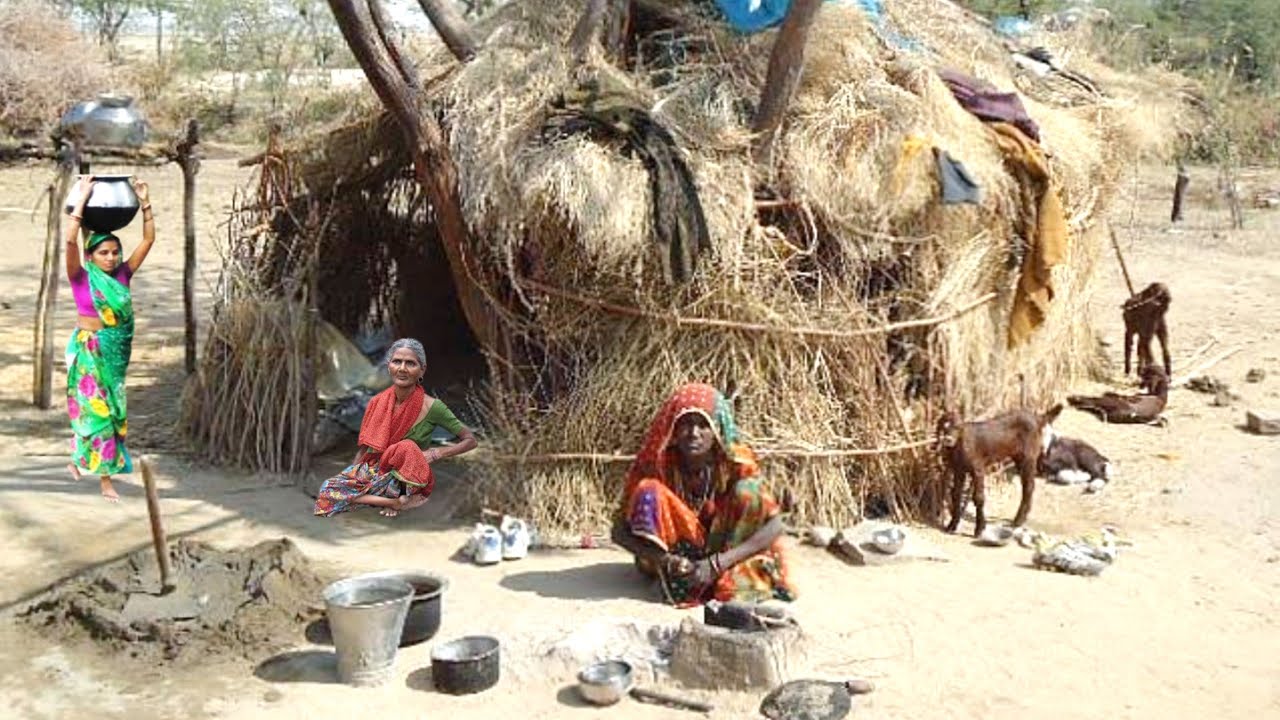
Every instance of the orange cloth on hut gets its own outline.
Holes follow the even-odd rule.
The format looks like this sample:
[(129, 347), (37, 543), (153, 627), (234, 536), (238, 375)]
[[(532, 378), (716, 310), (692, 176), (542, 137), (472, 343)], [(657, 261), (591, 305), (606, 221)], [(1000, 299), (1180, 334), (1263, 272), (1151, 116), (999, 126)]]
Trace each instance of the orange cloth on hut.
[(1008, 165), (1015, 169), (1024, 190), (1023, 226), (1021, 232), (1028, 243), (1010, 318), (1008, 344), (1011, 348), (1022, 343), (1045, 321), (1050, 303), (1054, 296), (1051, 269), (1065, 259), (1069, 240), (1064, 208), (1057, 191), (1052, 185), (1047, 158), (1040, 145), (1011, 124), (997, 122), (987, 124)]
[(429, 492), (433, 486), (433, 474), (429, 464), (416, 443), (403, 439), (417, 422), (425, 400), (425, 393), (420, 386), (416, 386), (404, 403), (396, 408), (395, 387), (388, 388), (371, 399), (365, 410), (358, 439), (359, 445), (368, 447), (372, 453), (379, 453), (378, 466), (381, 471), (395, 470), (404, 480)]

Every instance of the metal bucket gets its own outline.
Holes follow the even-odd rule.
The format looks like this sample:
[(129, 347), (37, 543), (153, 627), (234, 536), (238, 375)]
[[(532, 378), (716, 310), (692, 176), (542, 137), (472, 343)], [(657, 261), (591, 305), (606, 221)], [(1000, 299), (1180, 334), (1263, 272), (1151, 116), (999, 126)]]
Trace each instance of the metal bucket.
[(369, 578), (353, 577), (330, 584), (323, 592), (329, 625), (336, 653), (339, 679), (345, 683), (357, 686), (379, 685), (390, 678), (413, 591), (409, 583), (391, 578)]
[(414, 593), (406, 619), (400, 641), (401, 647), (417, 644), (430, 639), (438, 632), (441, 622), (442, 596), (449, 585), (448, 580), (440, 575), (424, 571), (402, 570), (390, 570), (359, 575), (358, 578), (390, 578), (408, 583), (413, 588)]

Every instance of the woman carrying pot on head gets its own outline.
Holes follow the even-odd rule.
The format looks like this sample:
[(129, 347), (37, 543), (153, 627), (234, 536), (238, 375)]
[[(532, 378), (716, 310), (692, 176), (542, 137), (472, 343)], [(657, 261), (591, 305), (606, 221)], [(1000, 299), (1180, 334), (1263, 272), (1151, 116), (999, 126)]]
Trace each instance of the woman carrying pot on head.
[(633, 554), (641, 570), (659, 577), (668, 601), (684, 608), (713, 599), (756, 602), (795, 599), (780, 541), (784, 530), (780, 507), (759, 476), (754, 454), (748, 446), (737, 443), (737, 430), (729, 402), (719, 391), (706, 384), (686, 384), (675, 392), (661, 408), (645, 436), (641, 450), (628, 471), (622, 510), (613, 532), (613, 540)]
[(86, 205), (95, 184), (92, 176), (82, 176), (79, 182), (79, 201), (75, 211), (64, 216), (66, 269), (77, 311), (77, 326), (65, 350), (68, 376), (67, 408), (73, 433), (71, 473), (78, 480), (84, 472), (99, 475), (102, 496), (112, 503), (120, 499), (111, 482), (112, 475), (132, 472), (132, 461), (126, 446), (127, 426), (126, 375), (131, 355), (135, 319), (131, 299), (131, 281), (154, 245), (155, 230), (147, 183), (135, 180), (133, 184), (143, 217), (143, 239), (125, 261), (121, 240), (111, 233), (90, 231), (81, 253), (77, 241)]
[[(415, 339), (400, 339), (391, 345), (387, 355), (387, 364), (393, 385), (370, 400), (362, 420), (356, 455), (351, 465), (338, 475), (325, 481), (318, 494), (314, 508), (314, 515), (331, 516), (360, 505), (378, 506), (384, 516), (393, 517), (399, 512), (425, 504), (434, 486), (432, 462), (468, 452), (478, 446), (474, 434), (460, 422), (443, 402), (426, 394), (421, 385), (426, 363), (423, 345)], [(427, 447), (435, 427), (442, 427), (461, 441), (446, 447)]]

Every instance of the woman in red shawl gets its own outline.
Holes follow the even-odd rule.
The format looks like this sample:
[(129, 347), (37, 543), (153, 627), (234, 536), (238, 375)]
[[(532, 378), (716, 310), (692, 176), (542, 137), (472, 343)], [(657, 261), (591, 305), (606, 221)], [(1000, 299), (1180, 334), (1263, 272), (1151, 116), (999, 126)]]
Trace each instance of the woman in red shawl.
[(737, 431), (729, 402), (719, 391), (706, 384), (686, 384), (667, 400), (647, 431), (641, 451), (628, 472), (622, 512), (613, 532), (614, 541), (635, 555), (639, 568), (659, 577), (669, 601), (684, 608), (713, 599), (757, 602), (772, 599), (791, 601), (796, 595), (790, 584), (780, 541), (784, 530), (779, 505), (758, 476), (758, 467), (750, 447), (737, 443)]
[[(478, 446), (475, 437), (440, 400), (426, 395), (420, 383), (425, 370), (425, 352), (421, 343), (412, 339), (401, 339), (392, 344), (387, 357), (392, 386), (377, 395), (369, 402), (362, 421), (357, 452), (352, 464), (340, 474), (324, 482), (317, 497), (314, 515), (331, 516), (359, 505), (378, 506), (384, 516), (395, 516), (401, 510), (417, 507), (426, 502), (435, 484), (430, 464), (435, 461), (467, 452)], [(445, 428), (461, 440), (444, 448), (428, 447), (431, 435), (437, 426)]]

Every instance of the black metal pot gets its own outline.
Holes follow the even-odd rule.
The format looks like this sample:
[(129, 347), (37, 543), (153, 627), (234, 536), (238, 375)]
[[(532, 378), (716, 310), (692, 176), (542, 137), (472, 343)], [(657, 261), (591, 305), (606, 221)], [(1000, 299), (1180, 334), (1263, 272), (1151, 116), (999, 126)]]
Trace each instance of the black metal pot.
[[(82, 227), (93, 231), (114, 232), (125, 227), (133, 220), (139, 209), (139, 200), (130, 181), (131, 175), (94, 175), (95, 184), (91, 190), (89, 199), (85, 206), (81, 223)], [(80, 185), (75, 183), (65, 201), (65, 210), (69, 213), (74, 212), (80, 200)]]
[(441, 622), (442, 604), (442, 596), (449, 584), (447, 578), (428, 572), (405, 570), (393, 570), (360, 575), (366, 578), (390, 578), (407, 583), (413, 588), (414, 593), (405, 622), (400, 641), (400, 647), (417, 644), (430, 639), (438, 632)]
[(467, 636), (436, 647), (432, 652), (432, 679), (434, 687), (439, 691), (447, 694), (460, 695), (482, 692), (496, 685), (499, 679), (500, 656), (498, 639), (487, 636)]

